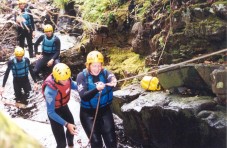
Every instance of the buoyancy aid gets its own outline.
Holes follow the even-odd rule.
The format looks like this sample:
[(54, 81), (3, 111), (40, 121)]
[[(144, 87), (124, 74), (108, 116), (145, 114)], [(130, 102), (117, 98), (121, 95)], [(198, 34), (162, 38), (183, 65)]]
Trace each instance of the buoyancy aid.
[(12, 69), (12, 73), (14, 77), (21, 77), (28, 76), (29, 66), (28, 62), (27, 62), (23, 56), (22, 61), (18, 62), (16, 58), (17, 57), (14, 57), (13, 62), (12, 68), (10, 69)]
[(25, 8), (25, 10), (22, 15), (22, 16), (25, 20), (25, 22), (24, 22), (26, 26), (31, 26), (31, 17), (30, 16), (27, 8)]
[[(99, 107), (101, 108), (107, 106), (107, 105), (112, 103), (113, 96), (113, 92), (111, 87), (107, 86), (102, 90), (100, 101)], [(99, 93), (98, 93), (89, 101), (85, 101), (81, 100), (81, 106), (84, 108), (96, 108), (97, 106), (99, 95)], [(88, 90), (92, 90), (92, 89), (96, 88), (96, 84), (94, 83), (92, 75), (86, 70), (88, 69), (84, 69), (83, 72), (87, 86)], [(99, 76), (99, 80), (104, 83), (108, 82), (107, 81), (107, 73), (106, 69), (104, 69), (100, 72)]]
[(56, 36), (55, 35), (50, 39), (49, 40), (45, 34), (44, 37), (42, 44), (42, 48), (43, 52), (50, 53), (55, 53), (56, 52), (55, 39)]
[[(42, 92), (44, 96), (45, 87), (48, 85), (51, 88), (55, 90), (57, 90), (57, 96), (55, 98), (55, 108), (59, 108), (66, 105), (68, 102), (70, 98), (71, 86), (71, 79), (65, 84), (67, 85), (62, 85), (55, 82), (53, 77), (52, 74), (47, 77), (47, 78), (44, 82), (42, 86)], [(44, 97), (45, 99), (45, 96)]]

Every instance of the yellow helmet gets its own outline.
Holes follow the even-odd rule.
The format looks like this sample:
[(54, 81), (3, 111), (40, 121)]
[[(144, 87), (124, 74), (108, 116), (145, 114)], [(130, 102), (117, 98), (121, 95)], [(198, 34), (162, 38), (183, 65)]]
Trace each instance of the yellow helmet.
[(25, 52), (24, 49), (18, 46), (17, 46), (14, 51), (14, 55), (17, 57), (19, 57), (24, 56)]
[(98, 51), (90, 51), (92, 52), (88, 53), (86, 61), (86, 64), (95, 63), (93, 62), (98, 62), (103, 63), (104, 62), (104, 58), (102, 54)]
[(142, 88), (146, 90), (150, 90), (155, 91), (156, 90), (160, 90), (161, 88), (159, 81), (157, 77), (148, 76), (144, 76), (142, 80), (141, 79), (141, 83), (140, 83)]
[(27, 0), (19, 0), (18, 3), (19, 4), (26, 4), (27, 2)]
[(56, 64), (53, 68), (53, 69), (52, 73), (55, 80), (57, 82), (60, 80), (66, 80), (70, 78), (71, 76), (71, 72), (70, 68), (65, 64), (63, 63), (60, 63)]
[(48, 24), (47, 23), (44, 27), (44, 32), (53, 32), (53, 28), (52, 25)]

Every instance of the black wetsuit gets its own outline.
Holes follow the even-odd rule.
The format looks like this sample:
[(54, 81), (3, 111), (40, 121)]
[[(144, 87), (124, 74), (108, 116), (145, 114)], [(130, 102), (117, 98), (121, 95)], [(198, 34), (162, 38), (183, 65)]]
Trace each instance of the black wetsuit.
[[(61, 47), (60, 39), (56, 36), (55, 35), (54, 44), (56, 50), (55, 53), (47, 53), (43, 51), (42, 52), (43, 57), (41, 59), (37, 60), (36, 64), (34, 68), (34, 71), (36, 75), (37, 77), (38, 75), (42, 69), (47, 67), (47, 64), (49, 60), (54, 59), (54, 64), (52, 65), (54, 65), (60, 62), (59, 58), (60, 52), (60, 45)], [(37, 40), (34, 45), (35, 53), (36, 54), (38, 54), (38, 46), (44, 39), (46, 35), (41, 35)], [(53, 34), (51, 37), (47, 37), (47, 39), (51, 40), (53, 36)], [(49, 71), (50, 74), (52, 70), (51, 71), (52, 67)], [(48, 73), (47, 75), (49, 75)]]
[[(91, 141), (91, 147), (94, 148), (102, 148), (103, 146), (102, 137), (103, 139), (106, 147), (109, 148), (116, 148), (117, 146), (117, 142), (116, 138), (115, 129), (112, 111), (111, 112), (110, 104), (107, 105), (99, 109), (96, 120), (94, 131), (92, 135)], [(85, 108), (81, 106), (80, 109), (80, 120), (83, 127), (89, 139), (91, 132), (94, 121), (94, 118), (96, 110), (95, 108)], [(86, 83), (86, 78), (83, 73), (84, 72), (78, 73), (77, 80), (79, 94), (82, 100), (86, 101), (90, 101), (99, 91), (96, 88), (88, 91), (88, 87)], [(100, 81), (98, 76), (92, 76), (93, 78), (93, 82), (95, 83)], [(110, 74), (109, 71), (108, 74)]]
[[(14, 88), (15, 94), (16, 99), (15, 97), (15, 99), (17, 102), (21, 101), (25, 101), (23, 100), (24, 98), (26, 102), (26, 100), (29, 95), (30, 90), (31, 92), (31, 86), (29, 81), (28, 74), (27, 74), (24, 76), (20, 77), (14, 76), (13, 81)], [(5, 87), (6, 82), (8, 78), (9, 74), (12, 69), (14, 63), (14, 59), (13, 59), (8, 62), (8, 66), (5, 73), (3, 80), (2, 88), (3, 87)], [(25, 57), (25, 61), (29, 66), (29, 71), (32, 77), (32, 78), (36, 84), (36, 79), (32, 69), (32, 65), (31, 67), (29, 59)], [(22, 90), (23, 88), (25, 95), (24, 93), (25, 97), (22, 97), (23, 93), (22, 95)], [(16, 60), (18, 61), (16, 62), (22, 62), (20, 61)]]
[[(21, 9), (22, 13), (25, 13), (25, 9), (26, 9), (27, 13), (29, 13), (30, 20), (30, 24), (29, 24), (25, 26), (25, 23), (21, 24), (20, 26), (20, 23), (17, 27), (18, 36), (19, 46), (23, 48), (25, 47), (25, 39), (26, 37), (28, 48), (30, 58), (34, 57), (33, 56), (33, 47), (32, 38), (33, 38), (32, 36), (33, 32), (35, 29), (34, 20), (30, 10), (26, 8), (22, 10)], [(18, 16), (19, 15), (15, 15), (15, 22), (16, 20)]]

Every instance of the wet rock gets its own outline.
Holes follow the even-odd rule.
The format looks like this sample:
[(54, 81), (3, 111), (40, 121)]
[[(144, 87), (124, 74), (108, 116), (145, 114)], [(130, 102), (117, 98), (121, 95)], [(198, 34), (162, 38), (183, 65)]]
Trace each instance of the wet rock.
[(216, 69), (211, 73), (212, 85), (212, 90), (217, 96), (217, 98), (216, 99), (219, 104), (226, 105), (227, 101), (226, 98), (227, 100), (227, 76), (226, 78), (227, 74), (227, 69)]
[(162, 148), (166, 147), (171, 148), (182, 148), (201, 147), (217, 148), (215, 147), (225, 148), (226, 144), (225, 138), (226, 124), (227, 119), (225, 111), (216, 106), (216, 102), (213, 101), (213, 97), (207, 96), (191, 96), (191, 97), (179, 95), (172, 95), (168, 93), (159, 91), (160, 92), (144, 92), (140, 94), (140, 90), (132, 92), (138, 96), (129, 102), (124, 100), (130, 100), (130, 98), (127, 92), (119, 91), (115, 92), (115, 97), (118, 101), (113, 102), (113, 106), (118, 107), (118, 109), (112, 110), (122, 118), (126, 136), (130, 137), (134, 142), (143, 146), (144, 147), (157, 147)]

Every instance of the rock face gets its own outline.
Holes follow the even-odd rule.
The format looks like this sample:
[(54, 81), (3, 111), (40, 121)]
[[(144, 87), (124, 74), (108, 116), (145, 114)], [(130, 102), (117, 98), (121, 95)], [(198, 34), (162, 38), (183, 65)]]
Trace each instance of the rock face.
[(212, 84), (212, 91), (216, 94), (217, 98), (217, 101), (221, 104), (226, 105), (227, 93), (227, 76), (226, 78), (227, 74), (227, 69), (218, 69), (214, 70), (211, 74), (212, 80), (213, 83)]
[(210, 94), (212, 95), (212, 87), (211, 89), (212, 83), (210, 75), (214, 70), (219, 68), (221, 66), (220, 65), (200, 64), (185, 64), (180, 66), (171, 68), (171, 65), (167, 66), (165, 70), (165, 66), (167, 65), (160, 67), (160, 71), (157, 76), (159, 79), (161, 85), (165, 90), (167, 89), (171, 89), (181, 87), (185, 87), (185, 89), (190, 89), (191, 93)]
[(226, 128), (226, 116), (225, 107), (220, 106), (209, 96), (182, 96), (171, 94), (164, 92), (144, 92), (140, 87), (135, 85), (113, 93), (115, 98), (112, 106), (113, 112), (123, 119), (123, 123), (126, 135), (130, 137), (135, 143), (135, 145), (146, 147), (171, 148), (205, 148), (203, 147), (212, 148), (225, 148), (226, 144), (225, 134)]
[(0, 143), (1, 147), (8, 148), (20, 147), (27, 148), (42, 148), (42, 145), (40, 144), (34, 139), (28, 135), (21, 129), (16, 125), (15, 124), (10, 118), (5, 116), (1, 111), (0, 113), (0, 122), (1, 126), (0, 133)]

